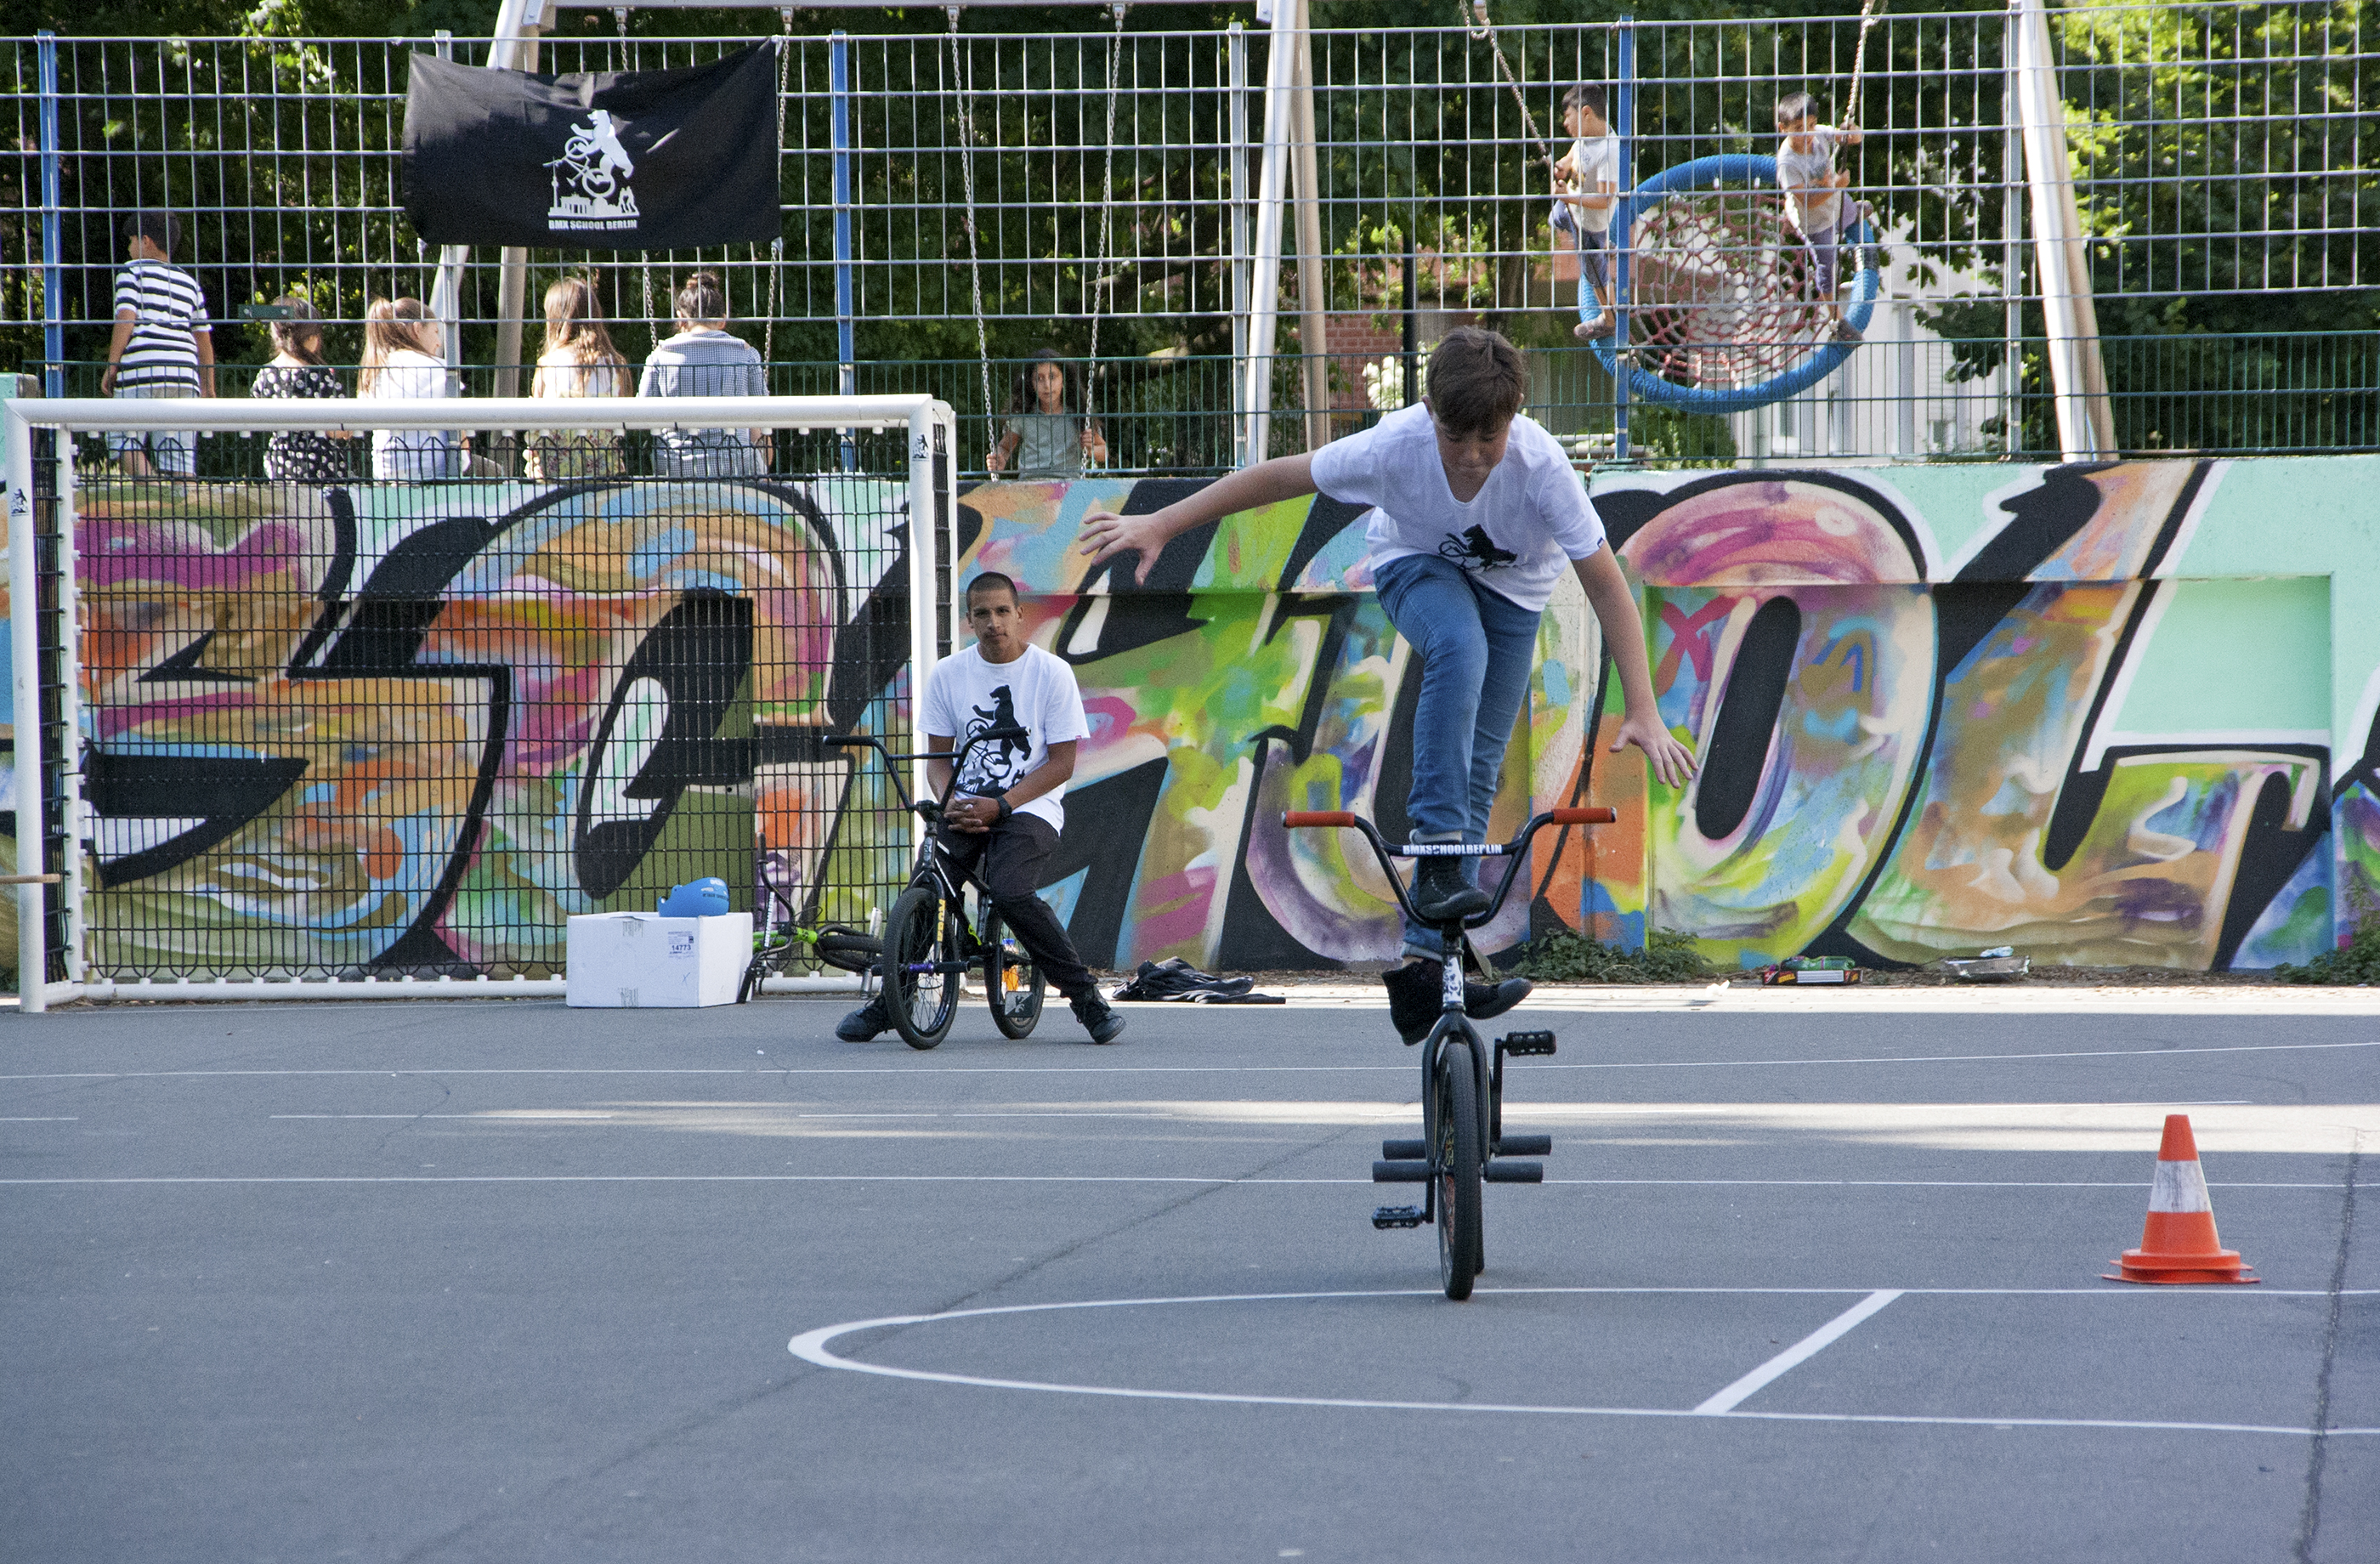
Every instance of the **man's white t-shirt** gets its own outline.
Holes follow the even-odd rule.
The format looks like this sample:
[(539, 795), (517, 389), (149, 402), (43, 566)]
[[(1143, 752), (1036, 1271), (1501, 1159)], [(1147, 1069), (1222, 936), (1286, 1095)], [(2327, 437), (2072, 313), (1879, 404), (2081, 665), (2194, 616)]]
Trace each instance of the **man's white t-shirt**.
[[(1605, 193), (1602, 187), (1609, 184), (1616, 193), (1618, 186), (1619, 147), (1617, 135), (1575, 139), (1571, 155), (1577, 176), (1573, 193), (1596, 197)], [(1599, 234), (1609, 232), (1617, 208), (1615, 204), (1582, 209), (1572, 206), (1570, 212), (1573, 222), (1584, 232)]]
[(1320, 491), (1342, 502), (1371, 506), (1366, 533), (1372, 567), (1409, 555), (1432, 553), (1461, 565), (1475, 580), (1524, 609), (1542, 611), (1570, 561), (1589, 557), (1604, 545), (1607, 535), (1566, 453), (1551, 434), (1524, 414), (1512, 419), (1505, 455), (1473, 500), (1458, 503), (1451, 492), (1428, 407), (1418, 404), (1390, 414), (1371, 429), (1326, 445), (1312, 457), (1312, 475)]
[[(1059, 657), (1028, 643), (1019, 658), (1005, 663), (987, 662), (978, 647), (970, 647), (937, 663), (928, 677), (919, 719), (924, 734), (952, 735), (954, 749), (973, 734), (994, 727), (1019, 726), (1028, 731), (1028, 742), (992, 740), (977, 745), (967, 756), (953, 794), (993, 798), (1047, 762), (1050, 745), (1085, 739), (1090, 731), (1073, 669)], [(1014, 808), (1016, 813), (1038, 816), (1055, 830), (1063, 830), (1062, 784)]]

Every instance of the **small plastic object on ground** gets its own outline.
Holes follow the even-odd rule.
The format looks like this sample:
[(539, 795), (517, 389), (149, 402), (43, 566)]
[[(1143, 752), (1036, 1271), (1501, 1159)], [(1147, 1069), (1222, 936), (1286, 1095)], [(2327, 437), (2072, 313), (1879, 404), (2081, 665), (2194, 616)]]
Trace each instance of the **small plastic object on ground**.
[(1863, 981), (1865, 972), (1847, 958), (1821, 957), (1795, 957), (1759, 970), (1758, 976), (1763, 985), (1857, 984)]
[(1977, 957), (1967, 959), (1944, 959), (1937, 964), (1961, 981), (2006, 982), (2023, 978), (2029, 975), (2029, 957), (2015, 955), (2012, 946), (2004, 945), (1982, 951)]

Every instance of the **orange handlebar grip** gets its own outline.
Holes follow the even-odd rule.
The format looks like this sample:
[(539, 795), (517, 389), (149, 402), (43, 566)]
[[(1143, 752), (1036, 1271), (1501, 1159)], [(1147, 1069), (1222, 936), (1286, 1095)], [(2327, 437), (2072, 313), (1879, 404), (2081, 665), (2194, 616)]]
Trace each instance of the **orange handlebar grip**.
[(1337, 811), (1322, 812), (1302, 811), (1290, 811), (1281, 816), (1284, 827), (1292, 829), (1309, 827), (1336, 828), (1352, 828), (1357, 824), (1357, 817), (1350, 812)]
[(1555, 808), (1548, 812), (1549, 820), (1554, 823), (1567, 825), (1613, 824), (1617, 818), (1616, 809), (1607, 806)]

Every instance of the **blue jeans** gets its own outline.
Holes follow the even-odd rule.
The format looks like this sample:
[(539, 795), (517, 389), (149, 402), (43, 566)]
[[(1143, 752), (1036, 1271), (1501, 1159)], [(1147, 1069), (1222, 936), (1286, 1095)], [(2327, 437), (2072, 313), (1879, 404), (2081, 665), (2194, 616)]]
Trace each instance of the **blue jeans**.
[[(1390, 561), (1375, 571), (1377, 595), (1392, 624), (1424, 661), (1414, 729), (1411, 792), (1407, 805), (1415, 840), (1483, 842), (1506, 747), (1527, 690), (1540, 617), (1481, 585), (1466, 570), (1442, 558), (1415, 555)], [(1437, 931), (1407, 921), (1403, 932), (1405, 952), (1433, 959), (1441, 953)]]

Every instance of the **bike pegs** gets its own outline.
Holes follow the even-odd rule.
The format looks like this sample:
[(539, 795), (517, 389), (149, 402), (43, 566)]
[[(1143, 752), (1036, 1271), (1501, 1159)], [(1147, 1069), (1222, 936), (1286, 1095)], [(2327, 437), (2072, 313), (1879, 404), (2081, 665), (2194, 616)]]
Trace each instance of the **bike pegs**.
[(1513, 1032), (1505, 1037), (1497, 1039), (1494, 1046), (1499, 1052), (1519, 1057), (1553, 1056), (1557, 1050), (1555, 1034), (1550, 1031)]

